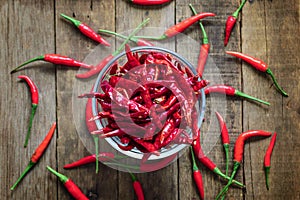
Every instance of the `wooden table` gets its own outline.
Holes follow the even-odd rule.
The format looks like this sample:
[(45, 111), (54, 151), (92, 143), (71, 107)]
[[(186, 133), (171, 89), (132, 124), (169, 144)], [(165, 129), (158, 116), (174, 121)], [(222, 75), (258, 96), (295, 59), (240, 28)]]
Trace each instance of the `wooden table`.
[[(258, 0), (246, 4), (230, 39), (228, 47), (223, 47), (224, 24), (228, 15), (232, 14), (240, 0), (199, 1), (175, 0), (165, 6), (151, 7), (135, 6), (124, 0), (58, 1), (18, 1), (0, 0), (1, 13), (0, 24), (0, 56), (2, 65), (0, 69), (1, 92), (0, 111), (1, 115), (0, 156), (0, 193), (1, 199), (70, 199), (69, 195), (58, 180), (45, 169), (49, 165), (73, 179), (90, 199), (135, 199), (130, 177), (127, 173), (116, 171), (100, 163), (100, 172), (96, 175), (94, 165), (89, 165), (72, 170), (64, 170), (63, 165), (89, 154), (78, 136), (73, 117), (72, 103), (73, 87), (75, 80), (76, 69), (39, 62), (27, 66), (23, 71), (10, 75), (10, 71), (16, 66), (28, 59), (46, 53), (58, 53), (82, 60), (98, 45), (82, 35), (69, 23), (61, 19), (59, 13), (64, 13), (85, 22), (95, 29), (102, 28), (120, 32), (135, 28), (142, 20), (148, 17), (152, 20), (148, 26), (165, 28), (190, 16), (191, 12), (187, 3), (192, 3), (198, 11), (215, 12), (217, 16), (203, 21), (212, 45), (210, 57), (219, 68), (222, 80), (244, 92), (271, 102), (271, 106), (267, 107), (238, 98), (226, 98), (226, 111), (224, 115), (231, 137), (230, 149), (231, 153), (238, 134), (249, 129), (260, 129), (278, 132), (278, 139), (273, 153), (270, 177), (270, 190), (266, 191), (263, 167), (263, 156), (270, 140), (250, 140), (245, 147), (244, 161), (235, 179), (246, 184), (246, 192), (233, 186), (229, 191), (226, 199), (300, 199), (300, 165), (299, 154), (300, 150), (299, 123), (300, 114), (299, 25), (299, 0), (286, 1)], [(146, 199), (200, 199), (191, 177), (191, 168), (190, 155), (187, 150), (178, 161), (161, 170), (149, 173), (136, 174), (144, 188)], [(281, 85), (290, 94), (288, 98), (282, 97), (275, 89), (270, 77), (253, 69), (247, 64), (225, 54), (225, 50), (240, 51), (262, 59), (271, 67)], [(34, 150), (41, 141), (54, 121), (58, 124), (56, 135), (45, 154), (37, 165), (12, 193), (9, 189), (26, 166)], [(16, 79), (19, 74), (28, 75), (37, 83), (40, 93), (40, 104), (33, 123), (31, 139), (27, 148), (23, 148), (30, 110), (30, 97), (27, 86)], [(226, 183), (198, 163), (203, 175), (206, 199), (213, 199)], [(225, 170), (224, 155), (220, 139), (216, 143), (207, 155), (218, 165), (220, 169)], [(184, 33), (200, 43), (201, 33), (198, 25), (194, 25)], [(207, 77), (214, 75), (214, 71), (207, 69)], [(209, 99), (207, 112), (214, 113), (213, 108), (209, 108)]]

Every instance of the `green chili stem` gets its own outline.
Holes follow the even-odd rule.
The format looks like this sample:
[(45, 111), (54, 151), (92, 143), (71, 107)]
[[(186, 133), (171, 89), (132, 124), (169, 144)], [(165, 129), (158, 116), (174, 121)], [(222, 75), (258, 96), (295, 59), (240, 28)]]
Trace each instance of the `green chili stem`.
[(270, 75), (276, 87), (282, 94), (283, 95), (286, 97), (288, 97), (288, 95), (279, 85), (276, 79), (275, 78), (275, 77), (270, 68), (269, 67), (266, 71), (266, 73)]
[(240, 163), (238, 162), (234, 162), (234, 166), (232, 174), (227, 184), (221, 191), (217, 196), (216, 199), (217, 200), (227, 192), (229, 187), (232, 183), (233, 181), (233, 177), (234, 179), (236, 172), (237, 174), (238, 167), (239, 169)]
[(139, 169), (141, 168), (137, 166), (133, 166), (119, 163), (105, 162), (103, 163), (107, 165), (112, 165), (122, 167), (129, 169), (141, 170)]
[(14, 69), (10, 72), (11, 74), (16, 72), (22, 67), (30, 63), (35, 61), (44, 60), (44, 56), (40, 56), (33, 58), (23, 63)]
[[(199, 19), (199, 24), (202, 32), (203, 38), (203, 44), (208, 44), (209, 42), (207, 34), (201, 21)], [(192, 5), (193, 4), (189, 4), (190, 7), (194, 15), (197, 15), (198, 14), (195, 9)]]
[(266, 167), (264, 168), (265, 170), (265, 175), (266, 187), (268, 191), (269, 189), (269, 177), (270, 167)]
[(79, 27), (80, 24), (82, 24), (82, 22), (73, 18), (70, 17), (66, 15), (61, 13), (60, 15), (66, 19), (70, 21), (77, 27)]
[[(127, 36), (111, 31), (102, 29), (97, 30), (101, 33), (104, 33), (114, 35), (123, 39), (127, 39)], [(137, 43), (138, 41), (138, 39), (133, 37), (132, 38), (131, 36), (130, 41)]]
[(62, 174), (61, 174), (53, 169), (51, 167), (47, 166), (47, 169), (59, 178), (62, 183), (66, 183), (67, 182), (69, 178)]
[(238, 90), (236, 90), (235, 93), (235, 95), (249, 99), (262, 103), (266, 105), (270, 105), (270, 103), (257, 98), (253, 97), (242, 92)]
[(225, 175), (228, 176), (229, 164), (229, 144), (225, 144), (223, 145), (225, 153), (226, 164), (226, 168)]
[(129, 172), (129, 173), (131, 176), (133, 182), (136, 181), (137, 181), (137, 179), (135, 175), (133, 173)]
[(243, 0), (239, 7), (238, 8), (232, 15), (234, 18), (237, 18), (240, 11), (243, 7), (247, 1), (248, 0)]
[(134, 36), (133, 38), (139, 39), (143, 39), (158, 40), (162, 40), (167, 38), (168, 37), (164, 34), (158, 37), (148, 36)]
[(193, 171), (196, 171), (200, 169), (198, 168), (196, 163), (194, 154), (192, 146), (190, 146), (190, 149), (192, 157), (193, 167)]
[(26, 168), (25, 169), (22, 173), (21, 175), (15, 183), (10, 189), (10, 190), (14, 190), (15, 188), (18, 184), (27, 174), (33, 167), (36, 163), (35, 163), (31, 161), (30, 161)]
[(99, 155), (99, 147), (98, 143), (99, 141), (99, 137), (97, 135), (93, 135), (94, 142), (95, 148), (96, 161), (95, 165), (96, 163), (96, 173), (98, 173), (99, 169), (99, 162), (98, 164), (99, 158), (98, 159)]
[(36, 110), (38, 106), (38, 104), (32, 104), (31, 113), (29, 123), (29, 125), (25, 141), (24, 146), (25, 149), (27, 147), (29, 138), (30, 138), (32, 125), (33, 119), (36, 112)]
[[(219, 168), (216, 167), (213, 172), (219, 176), (227, 180), (230, 180), (230, 177), (227, 176), (220, 171)], [(238, 186), (243, 187), (241, 188), (245, 188), (245, 185), (235, 180), (233, 180), (233, 183), (237, 185)]]
[(122, 50), (124, 48), (125, 44), (127, 44), (130, 39), (146, 24), (148, 23), (150, 19), (148, 18), (145, 20), (134, 29), (134, 30), (127, 38), (120, 46), (112, 55), (115, 56), (119, 54)]

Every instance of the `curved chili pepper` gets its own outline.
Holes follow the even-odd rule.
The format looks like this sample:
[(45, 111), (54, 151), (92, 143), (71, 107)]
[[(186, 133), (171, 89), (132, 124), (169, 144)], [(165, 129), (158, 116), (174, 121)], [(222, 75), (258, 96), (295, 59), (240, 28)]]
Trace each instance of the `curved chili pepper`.
[[(69, 169), (77, 167), (91, 163), (97, 162), (96, 161), (96, 154), (92, 154), (92, 155), (87, 156), (80, 159), (69, 164), (67, 164), (62, 168), (66, 169)], [(108, 161), (115, 158), (115, 154), (114, 154), (110, 152), (101, 152), (103, 153), (99, 153), (99, 157), (98, 160), (102, 162)]]
[(78, 20), (77, 20), (66, 15), (61, 13), (60, 15), (64, 18), (73, 23), (80, 31), (82, 33), (91, 39), (101, 44), (106, 46), (110, 46), (110, 44), (94, 31), (93, 32), (92, 28)]
[(146, 6), (157, 5), (165, 4), (166, 3), (171, 2), (171, 0), (128, 0), (131, 2), (135, 4)]
[(222, 141), (225, 152), (226, 160), (226, 173), (224, 174), (228, 175), (229, 158), (229, 147), (230, 141), (227, 127), (225, 122), (224, 121), (224, 120), (220, 114), (217, 111), (215, 112), (218, 119), (220, 128)]
[(260, 130), (251, 130), (244, 132), (239, 135), (236, 141), (234, 149), (234, 164), (232, 173), (230, 179), (227, 184), (221, 191), (217, 196), (216, 199), (218, 199), (228, 191), (229, 186), (230, 186), (235, 175), (241, 163), (243, 158), (244, 146), (246, 140), (252, 137), (268, 137), (272, 135), (272, 134), (273, 133)]
[[(200, 130), (198, 130), (198, 132), (196, 136), (196, 139), (193, 141), (192, 146), (195, 154), (199, 161), (204, 165), (211, 171), (218, 175), (219, 176), (225, 179), (230, 180), (230, 177), (225, 175), (221, 171), (212, 160), (209, 159), (204, 153), (201, 146), (200, 141)], [(245, 186), (241, 183), (234, 180), (233, 179), (233, 183), (241, 187), (243, 187)]]
[(92, 68), (88, 71), (84, 73), (76, 75), (76, 78), (84, 79), (89, 78), (95, 75), (99, 74), (99, 73), (113, 58), (121, 52), (125, 45), (126, 44), (127, 44), (130, 39), (131, 38), (147, 23), (149, 22), (149, 18), (145, 20), (140, 24), (136, 27), (136, 28), (128, 37), (120, 46), (119, 48), (110, 55), (109, 55), (102, 60), (98, 65)]
[(47, 169), (52, 173), (58, 177), (60, 181), (64, 184), (65, 187), (72, 196), (77, 200), (88, 200), (88, 199), (82, 192), (76, 184), (70, 179), (64, 175), (60, 173), (59, 173), (53, 169), (51, 167), (47, 166)]
[(256, 69), (262, 72), (264, 72), (270, 75), (276, 87), (281, 93), (284, 96), (288, 97), (288, 95), (279, 85), (273, 73), (266, 63), (261, 60), (248, 55), (237, 52), (230, 51), (226, 51), (226, 53), (232, 56), (239, 58), (248, 63)]
[(26, 148), (28, 144), (28, 141), (30, 137), (31, 133), (31, 129), (34, 116), (35, 116), (36, 110), (38, 106), (39, 100), (39, 96), (38, 89), (34, 82), (27, 76), (23, 75), (21, 75), (17, 78), (24, 80), (28, 85), (30, 89), (31, 97), (31, 113), (29, 121), (28, 131), (27, 132), (25, 141), (24, 146)]
[(133, 186), (136, 196), (138, 200), (144, 200), (144, 195), (143, 190), (141, 184), (134, 175), (135, 174), (133, 174), (130, 172), (131, 177), (133, 182)]
[(259, 99), (246, 94), (230, 86), (226, 85), (213, 85), (215, 86), (210, 86), (205, 88), (204, 90), (206, 95), (212, 93), (220, 93), (225, 94), (231, 96), (238, 96), (242, 97), (255, 101), (262, 103), (266, 105), (270, 105), (270, 103)]
[(266, 186), (267, 190), (269, 190), (269, 177), (271, 162), (271, 157), (273, 150), (273, 149), (275, 145), (277, 135), (275, 131), (272, 137), (269, 145), (267, 149), (266, 153), (264, 157), (264, 168), (265, 172)]
[(201, 173), (196, 163), (195, 158), (193, 151), (193, 149), (194, 148), (190, 147), (191, 151), (193, 167), (193, 177), (197, 187), (200, 195), (200, 199), (204, 200), (204, 189), (202, 177)]
[(16, 189), (15, 188), (18, 184), (25, 176), (36, 164), (40, 159), (44, 153), (46, 149), (50, 143), (55, 131), (56, 127), (56, 123), (53, 123), (53, 124), (50, 129), (48, 133), (44, 139), (36, 149), (34, 153), (32, 155), (29, 163), (26, 168), (18, 179), (15, 183), (10, 189), (12, 190)]
[(57, 54), (44, 54), (46, 55), (39, 56), (31, 59), (23, 63), (14, 69), (10, 72), (11, 74), (16, 72), (18, 71), (24, 66), (30, 63), (41, 60), (55, 64), (59, 65), (63, 65), (73, 67), (80, 67), (88, 69), (92, 68), (93, 66), (86, 64), (68, 57)]
[[(208, 56), (208, 55), (210, 48), (209, 40), (203, 25), (201, 21), (199, 21), (199, 23), (202, 33), (203, 37), (203, 41), (201, 46), (199, 55), (198, 60), (197, 68), (197, 72), (200, 77), (202, 77), (206, 63)], [(192, 5), (193, 4), (189, 4), (189, 5), (191, 9), (195, 16), (197, 13), (195, 9)]]
[[(131, 41), (135, 43), (139, 46), (153, 46), (155, 45), (150, 42), (146, 40), (137, 38), (130, 38), (130, 42)], [(104, 33), (114, 35), (123, 39), (127, 39), (127, 36), (111, 31), (103, 29), (102, 29), (97, 30), (101, 33)]]
[(243, 0), (239, 7), (238, 8), (232, 15), (227, 18), (226, 24), (225, 31), (224, 46), (227, 46), (232, 30), (236, 23), (236, 21), (238, 17), (238, 15), (240, 11), (243, 7), (247, 1), (248, 0)]
[(215, 16), (215, 14), (214, 13), (210, 13), (206, 12), (204, 13), (200, 13), (196, 15), (186, 19), (171, 27), (166, 30), (163, 35), (159, 36), (160, 37), (142, 36), (136, 36), (133, 38), (139, 38), (157, 40), (162, 40), (168, 38), (170, 38), (178, 34), (183, 32), (186, 29), (199, 20), (204, 18), (206, 17)]

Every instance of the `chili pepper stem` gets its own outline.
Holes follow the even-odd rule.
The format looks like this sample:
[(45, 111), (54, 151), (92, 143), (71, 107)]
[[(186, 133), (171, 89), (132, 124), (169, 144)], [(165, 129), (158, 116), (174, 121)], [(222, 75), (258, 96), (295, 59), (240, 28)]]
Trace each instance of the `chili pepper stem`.
[[(119, 37), (123, 39), (127, 39), (127, 37), (123, 35), (112, 31), (101, 29), (99, 29), (98, 32), (103, 33), (109, 34)], [(136, 44), (138, 41), (138, 39), (136, 38), (131, 37), (130, 40), (131, 41), (135, 42)]]
[[(203, 38), (203, 44), (208, 44), (209, 42), (207, 34), (201, 21), (199, 21), (199, 24), (202, 32)], [(197, 13), (195, 9), (192, 4), (189, 4), (190, 7), (194, 15), (197, 15)]]
[(36, 110), (38, 106), (38, 104), (32, 104), (31, 113), (30, 118), (29, 125), (25, 141), (24, 146), (24, 148), (26, 148), (28, 144), (28, 141), (30, 137), (31, 133), (31, 129), (34, 116), (36, 112)]
[(265, 177), (266, 187), (268, 191), (269, 189), (269, 179), (270, 167), (264, 167), (265, 173)]
[(229, 164), (229, 144), (223, 144), (224, 149), (225, 153), (226, 164), (226, 168), (225, 175), (228, 176)]
[(11, 74), (16, 72), (20, 70), (20, 68), (30, 63), (35, 61), (44, 60), (44, 56), (39, 56), (34, 58), (33, 58), (23, 63), (14, 69), (10, 72)]
[(192, 157), (193, 169), (193, 171), (195, 171), (199, 170), (196, 163), (194, 154), (192, 146), (190, 146), (191, 153)]
[(27, 174), (32, 168), (36, 163), (35, 163), (31, 161), (30, 161), (26, 168), (25, 169), (22, 173), (21, 175), (15, 183), (10, 189), (10, 190), (14, 190), (15, 188), (18, 184)]
[(275, 78), (274, 74), (273, 73), (269, 67), (266, 71), (266, 73), (270, 75), (277, 89), (281, 92), (283, 96), (288, 97), (288, 95), (279, 85), (276, 79)]
[(66, 15), (61, 13), (60, 15), (64, 18), (68, 20), (73, 23), (76, 27), (80, 27), (79, 26), (82, 22), (73, 18), (70, 17)]
[(235, 95), (249, 99), (262, 103), (269, 106), (270, 104), (270, 103), (257, 98), (253, 97), (242, 92), (238, 90), (236, 90), (235, 93)]
[(243, 7), (247, 1), (248, 0), (243, 0), (239, 7), (238, 8), (232, 15), (233, 17), (237, 18), (240, 11)]
[(98, 164), (99, 158), (98, 159), (99, 156), (99, 148), (98, 150), (99, 146), (98, 148), (99, 137), (97, 135), (93, 135), (93, 136), (95, 147), (96, 162), (95, 165), (96, 163), (96, 173), (98, 173), (99, 169), (99, 162)]
[(132, 176), (131, 177), (133, 182), (136, 181), (137, 181), (137, 179), (135, 175), (131, 172), (128, 173)]
[(167, 38), (167, 36), (166, 35), (162, 35), (158, 37), (148, 36), (135, 36), (132, 38), (137, 39), (143, 39), (158, 40), (162, 40)]
[[(230, 177), (226, 176), (225, 174), (221, 172), (219, 168), (215, 168), (213, 171), (214, 173), (223, 178), (227, 180), (230, 180)], [(233, 183), (238, 186), (244, 188), (245, 188), (245, 185), (237, 181), (233, 180)]]
[(224, 194), (227, 192), (229, 187), (232, 183), (233, 179), (234, 178), (236, 173), (237, 173), (238, 167), (239, 169), (240, 163), (238, 162), (234, 162), (234, 164), (233, 171), (229, 180), (227, 184), (221, 191), (218, 195), (217, 194), (216, 200), (220, 198)]
[(64, 183), (68, 181), (68, 179), (65, 175), (61, 174), (53, 169), (51, 167), (47, 166), (47, 169), (52, 173), (57, 176), (60, 180), (60, 181)]

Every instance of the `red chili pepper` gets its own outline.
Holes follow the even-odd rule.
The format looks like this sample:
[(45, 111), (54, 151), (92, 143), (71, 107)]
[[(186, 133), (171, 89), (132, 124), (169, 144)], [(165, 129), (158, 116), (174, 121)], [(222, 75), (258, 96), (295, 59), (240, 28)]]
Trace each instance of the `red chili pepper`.
[[(208, 37), (204, 28), (204, 27), (200, 20), (199, 23), (202, 33), (203, 37), (203, 41), (200, 49), (200, 53), (198, 58), (197, 71), (198, 75), (201, 77), (202, 77), (206, 63), (208, 56), (209, 51), (210, 49), (210, 45), (208, 39)], [(189, 4), (189, 5), (191, 9), (195, 16), (197, 13), (192, 4)]]
[(136, 196), (138, 200), (144, 200), (144, 195), (143, 190), (141, 184), (134, 175), (135, 174), (130, 173), (133, 183), (133, 186)]
[(120, 46), (117, 50), (110, 55), (109, 55), (102, 60), (98, 65), (92, 68), (88, 71), (84, 73), (76, 75), (76, 78), (84, 79), (89, 78), (95, 75), (99, 74), (99, 73), (115, 56), (119, 54), (124, 47), (128, 42), (136, 33), (137, 32), (147, 23), (149, 22), (149, 18), (145, 20), (140, 24), (136, 27), (136, 28), (128, 37)]
[(24, 66), (30, 63), (41, 60), (55, 64), (68, 66), (75, 67), (80, 67), (88, 69), (92, 68), (93, 66), (86, 64), (68, 57), (57, 54), (44, 54), (46, 55), (39, 56), (31, 59), (25, 62), (14, 69), (10, 72), (11, 74), (18, 71)]
[(50, 143), (55, 131), (56, 127), (56, 123), (53, 123), (53, 124), (48, 133), (44, 139), (36, 149), (34, 153), (32, 155), (29, 163), (24, 171), (23, 171), (21, 175), (15, 183), (10, 189), (12, 190), (16, 189), (15, 188), (18, 184), (25, 176), (36, 164), (42, 156), (49, 144)]
[(31, 97), (31, 114), (30, 116), (28, 129), (24, 145), (25, 149), (26, 148), (31, 134), (31, 130), (33, 119), (35, 115), (37, 107), (38, 107), (39, 99), (38, 89), (34, 82), (27, 76), (23, 75), (21, 75), (17, 78), (24, 80), (28, 85), (30, 89)]
[(135, 4), (146, 6), (157, 5), (165, 4), (166, 3), (171, 2), (171, 0), (128, 0)]
[(64, 175), (60, 173), (59, 173), (53, 169), (51, 167), (47, 166), (47, 169), (52, 173), (57, 176), (62, 183), (63, 183), (65, 187), (72, 196), (73, 197), (77, 200), (88, 200), (88, 199), (82, 192), (78, 186), (70, 179)]
[(106, 46), (110, 46), (110, 44), (94, 31), (93, 32), (92, 28), (78, 20), (77, 20), (66, 15), (61, 13), (60, 15), (66, 19), (74, 24), (80, 31), (82, 33), (91, 39), (101, 44)]
[(268, 137), (272, 135), (272, 134), (273, 133), (260, 130), (251, 130), (244, 132), (239, 135), (236, 141), (234, 149), (234, 164), (232, 173), (230, 179), (227, 184), (217, 196), (216, 199), (218, 199), (228, 191), (229, 186), (230, 186), (235, 175), (241, 163), (243, 158), (244, 146), (246, 140), (252, 137)]
[(269, 190), (269, 177), (271, 162), (271, 157), (273, 150), (273, 149), (275, 145), (277, 135), (276, 132), (275, 132), (272, 137), (269, 145), (267, 149), (266, 153), (264, 157), (264, 168), (265, 172), (266, 186), (267, 190)]
[(213, 13), (201, 13), (186, 19), (171, 27), (166, 30), (163, 35), (159, 36), (160, 37), (142, 36), (136, 36), (133, 38), (139, 38), (157, 40), (162, 40), (168, 38), (170, 38), (178, 34), (183, 32), (186, 29), (199, 20), (204, 18), (206, 17), (215, 16), (215, 14)]
[[(193, 141), (192, 146), (195, 154), (199, 161), (208, 168), (208, 169), (216, 174), (221, 177), (228, 180), (231, 178), (222, 173), (220, 169), (217, 167), (215, 163), (206, 156), (203, 151), (200, 142), (200, 130), (198, 130), (198, 132), (196, 136), (196, 139)], [(234, 180), (233, 179), (234, 184), (235, 184), (241, 187), (243, 187), (245, 186), (241, 183)]]
[(220, 129), (222, 141), (225, 152), (226, 160), (226, 173), (224, 174), (228, 175), (229, 158), (229, 147), (230, 141), (227, 127), (225, 122), (224, 121), (224, 120), (220, 114), (217, 111), (215, 112), (219, 122)]
[(243, 0), (239, 7), (232, 15), (227, 18), (226, 24), (225, 31), (224, 46), (227, 46), (232, 30), (235, 25), (238, 15), (240, 11), (243, 7), (247, 1), (248, 0)]
[(194, 148), (190, 147), (191, 151), (193, 167), (193, 177), (197, 187), (200, 195), (200, 199), (204, 200), (204, 189), (202, 177), (201, 173), (196, 163), (195, 158), (193, 151), (193, 149)]
[[(155, 45), (150, 42), (146, 40), (137, 38), (130, 38), (130, 42), (131, 41), (135, 43), (139, 46), (153, 46)], [(101, 33), (104, 33), (114, 35), (123, 39), (127, 39), (127, 36), (111, 31), (103, 29), (102, 29), (97, 30)]]
[[(97, 162), (96, 161), (96, 154), (94, 154), (82, 158), (76, 161), (69, 164), (67, 164), (62, 168), (66, 169), (69, 169), (77, 167), (91, 163)], [(107, 152), (101, 152), (103, 153), (99, 153), (99, 155), (98, 160), (102, 162), (108, 161), (116, 157), (115, 156), (113, 153)]]
[(270, 75), (276, 87), (282, 94), (282, 95), (287, 97), (288, 95), (279, 85), (273, 73), (266, 63), (261, 60), (248, 55), (237, 52), (230, 51), (226, 51), (227, 54), (234, 56), (241, 59), (246, 62), (253, 66), (256, 69), (262, 72), (264, 72)]
[(230, 86), (226, 85), (213, 85), (215, 86), (210, 86), (205, 88), (204, 90), (206, 95), (212, 93), (220, 93), (225, 94), (231, 96), (238, 96), (242, 97), (255, 101), (268, 105), (270, 105), (270, 103), (259, 99), (246, 94)]

